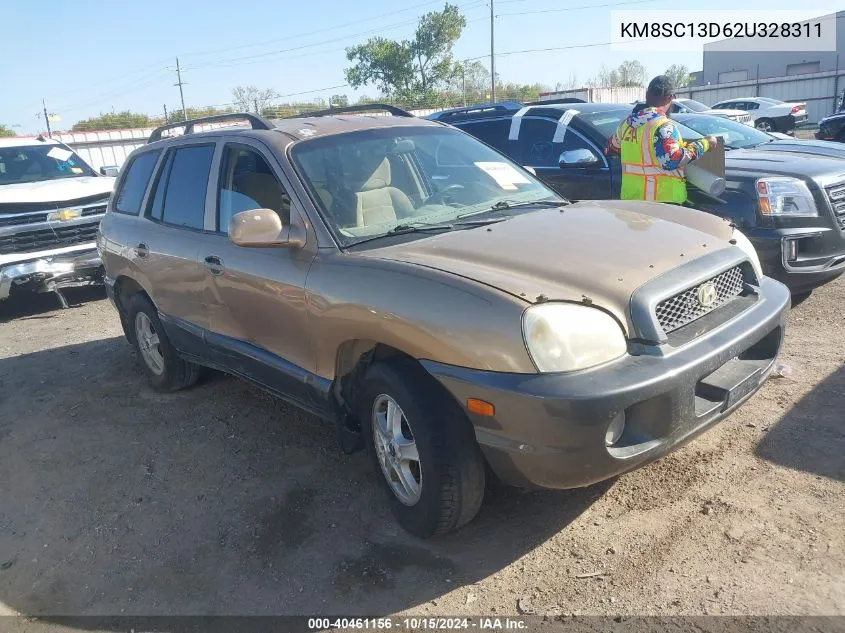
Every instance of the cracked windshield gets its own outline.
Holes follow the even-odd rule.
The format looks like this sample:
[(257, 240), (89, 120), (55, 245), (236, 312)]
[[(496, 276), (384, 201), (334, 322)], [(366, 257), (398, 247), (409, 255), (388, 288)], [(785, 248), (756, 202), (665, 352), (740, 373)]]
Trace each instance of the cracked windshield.
[(531, 208), (533, 201), (543, 206), (561, 201), (559, 197), (524, 170), (474, 139), (456, 130), (418, 127), (406, 130), (394, 128), (371, 130), (303, 142), (294, 148), (292, 154), (321, 211), (340, 243), (347, 245), (406, 230), (433, 228), (452, 229), (451, 223), (463, 223), (470, 216), (479, 221), (487, 216), (517, 206), (523, 210)]

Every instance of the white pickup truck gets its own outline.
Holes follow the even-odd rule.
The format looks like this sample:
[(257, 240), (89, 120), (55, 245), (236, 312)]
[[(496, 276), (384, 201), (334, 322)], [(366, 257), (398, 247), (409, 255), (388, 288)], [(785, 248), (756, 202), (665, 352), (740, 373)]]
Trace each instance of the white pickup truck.
[(102, 266), (96, 248), (96, 234), (116, 178), (96, 172), (67, 146), (54, 140), (40, 136), (36, 138), (0, 138), (0, 301), (20, 292), (54, 292), (64, 308), (68, 305), (60, 288), (101, 282)]

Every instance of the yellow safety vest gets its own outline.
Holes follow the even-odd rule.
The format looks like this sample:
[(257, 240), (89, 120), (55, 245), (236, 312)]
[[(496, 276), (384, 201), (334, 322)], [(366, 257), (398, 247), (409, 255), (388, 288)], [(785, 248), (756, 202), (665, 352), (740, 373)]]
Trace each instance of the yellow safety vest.
[(621, 199), (626, 200), (646, 200), (682, 204), (687, 198), (684, 169), (666, 170), (660, 165), (654, 149), (654, 142), (658, 127), (670, 120), (664, 116), (659, 116), (635, 128), (630, 126), (627, 120), (622, 122), (621, 147), (622, 177), (621, 188)]

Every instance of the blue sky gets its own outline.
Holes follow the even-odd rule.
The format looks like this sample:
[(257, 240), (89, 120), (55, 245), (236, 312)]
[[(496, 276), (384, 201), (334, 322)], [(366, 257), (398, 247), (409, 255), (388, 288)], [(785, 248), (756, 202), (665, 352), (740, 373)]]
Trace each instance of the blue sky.
[[(183, 76), (186, 103), (189, 107), (230, 103), (232, 88), (243, 83), (276, 90), (279, 94), (309, 93), (289, 98), (294, 101), (337, 93), (377, 95), (375, 87), (354, 91), (344, 88), (310, 92), (344, 84), (343, 70), (347, 64), (343, 49), (377, 35), (398, 39), (410, 37), (420, 14), (442, 8), (445, 1), (399, 0), (392, 2), (351, 2), (347, 0), (311, 0), (307, 2), (248, 0), (217, 4), (204, 0), (125, 2), (78, 2), (6, 0), (3, 9), (3, 41), (6, 54), (0, 73), (3, 97), (0, 101), (0, 124), (13, 125), (18, 133), (34, 133), (43, 127), (35, 117), (45, 97), (48, 109), (62, 118), (54, 127), (67, 130), (75, 121), (115, 109), (157, 114), (180, 103), (173, 68), (177, 54), (185, 70)], [(558, 51), (506, 55), (511, 51), (609, 42), (611, 9), (737, 9), (731, 0), (688, 1), (682, 4), (645, 0), (495, 0), (497, 71), (504, 81), (556, 83), (574, 75), (582, 82), (597, 74), (602, 65), (614, 67), (626, 59), (639, 59), (653, 75), (675, 62), (697, 71), (701, 66), (701, 52), (656, 53), (611, 51), (609, 46)], [(451, 0), (461, 7), (469, 23), (454, 52), (458, 59), (489, 55), (489, 7), (484, 0)], [(741, 8), (760, 9), (763, 20), (768, 9), (795, 9), (794, 0), (749, 0)]]

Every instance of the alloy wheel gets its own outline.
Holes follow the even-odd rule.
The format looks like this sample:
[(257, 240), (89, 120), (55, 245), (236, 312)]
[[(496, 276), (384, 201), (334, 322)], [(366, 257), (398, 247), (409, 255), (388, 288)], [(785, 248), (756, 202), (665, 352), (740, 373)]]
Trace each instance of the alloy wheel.
[(137, 312), (135, 319), (135, 331), (139, 349), (143, 359), (149, 369), (157, 375), (161, 375), (164, 371), (165, 367), (165, 363), (160, 345), (160, 339), (150, 318), (145, 312)]
[(415, 439), (407, 419), (399, 404), (389, 395), (381, 394), (374, 401), (372, 412), (373, 441), (378, 460), (387, 483), (398, 500), (406, 506), (413, 506), (419, 501), (422, 491), (422, 473), (420, 459)]

